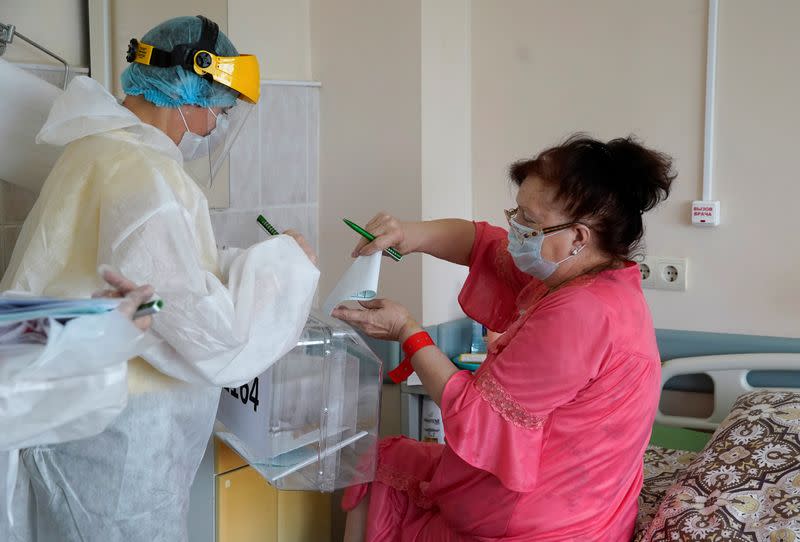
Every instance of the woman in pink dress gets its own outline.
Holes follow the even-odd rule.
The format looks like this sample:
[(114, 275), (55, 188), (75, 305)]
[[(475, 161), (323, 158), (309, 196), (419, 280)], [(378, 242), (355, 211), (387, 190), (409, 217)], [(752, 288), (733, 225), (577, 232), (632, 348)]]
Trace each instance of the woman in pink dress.
[[(410, 360), (430, 396), (441, 407), (446, 445), (422, 443), (401, 436), (380, 442), (376, 482), (347, 490), (342, 506), (349, 511), (346, 541), (626, 541), (631, 539), (642, 481), (643, 456), (650, 434), (660, 390), (660, 363), (652, 319), (642, 291), (638, 266), (629, 260), (643, 234), (642, 215), (667, 197), (674, 176), (669, 157), (644, 147), (629, 137), (605, 143), (576, 135), (564, 143), (510, 167), (511, 178), (519, 188), (516, 208), (506, 212), (510, 230), (456, 219), (404, 224), (382, 213), (366, 226), (378, 239), (359, 245), (354, 253), (365, 255), (393, 246), (402, 253), (421, 252), (469, 267), (469, 276), (458, 298), (465, 313), (491, 330), (505, 333), (490, 346), (487, 359), (475, 374), (458, 370), (436, 346), (421, 348)], [(373, 337), (402, 341), (423, 330), (403, 306), (385, 299), (362, 303), (363, 309), (336, 308), (334, 315), (356, 325)]]

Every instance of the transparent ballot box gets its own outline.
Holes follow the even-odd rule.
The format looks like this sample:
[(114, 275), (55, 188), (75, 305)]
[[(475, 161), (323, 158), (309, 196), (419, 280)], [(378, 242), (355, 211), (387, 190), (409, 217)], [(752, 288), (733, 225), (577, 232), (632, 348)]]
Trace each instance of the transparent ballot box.
[(328, 492), (351, 485), (373, 481), (379, 420), (382, 377), (382, 363), (353, 329), (339, 320), (312, 313), (295, 348), (254, 380), (238, 388), (225, 388), (222, 393), (215, 429), (216, 434), (255, 468), (276, 488), (291, 490), (314, 490)]

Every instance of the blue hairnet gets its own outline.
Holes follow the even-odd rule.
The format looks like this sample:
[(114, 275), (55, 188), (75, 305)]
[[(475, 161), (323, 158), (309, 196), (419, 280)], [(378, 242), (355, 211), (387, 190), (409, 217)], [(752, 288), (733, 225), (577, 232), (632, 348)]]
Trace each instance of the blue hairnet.
[[(180, 66), (166, 67), (157, 67), (132, 62), (121, 75), (122, 90), (128, 95), (143, 95), (147, 101), (161, 107), (178, 107), (184, 105), (194, 105), (204, 107), (228, 107), (234, 105), (238, 96), (237, 92), (217, 82), (210, 82)], [(142, 42), (170, 52), (176, 45), (197, 42), (200, 37), (203, 22), (197, 17), (184, 16), (168, 20), (153, 28), (142, 37)], [(215, 53), (219, 56), (238, 56), (238, 52), (225, 34), (220, 29), (217, 40)]]

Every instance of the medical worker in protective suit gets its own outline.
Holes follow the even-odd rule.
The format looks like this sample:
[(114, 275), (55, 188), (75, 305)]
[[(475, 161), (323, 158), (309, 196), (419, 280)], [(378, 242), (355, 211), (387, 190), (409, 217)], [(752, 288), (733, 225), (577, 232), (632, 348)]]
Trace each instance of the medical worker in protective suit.
[(102, 286), (96, 271), (99, 264), (110, 264), (134, 282), (151, 284), (165, 307), (153, 320), (151, 331), (160, 341), (128, 364), (129, 406), (103, 433), (83, 440), (23, 450), (16, 503), (28, 499), (18, 506), (12, 540), (103, 541), (186, 541), (189, 490), (212, 429), (221, 386), (241, 385), (259, 374), (294, 346), (306, 321), (319, 275), (303, 239), (297, 234), (276, 236), (246, 249), (218, 253), (211, 227), (208, 205), (199, 185), (210, 183), (260, 91), (258, 65), (254, 56), (240, 55), (217, 25), (202, 17), (181, 17), (162, 23), (131, 44), (121, 83), (126, 96), (121, 104), (93, 79), (77, 77), (55, 104), (37, 139), (65, 147), (25, 224), (0, 288), (50, 295), (85, 296)]

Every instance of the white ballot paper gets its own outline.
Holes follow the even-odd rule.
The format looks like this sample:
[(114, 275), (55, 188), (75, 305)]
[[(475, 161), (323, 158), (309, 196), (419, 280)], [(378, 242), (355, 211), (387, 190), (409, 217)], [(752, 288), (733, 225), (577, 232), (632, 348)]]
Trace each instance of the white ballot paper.
[(324, 303), (322, 309), (325, 315), (330, 315), (335, 307), (344, 300), (370, 300), (376, 297), (378, 286), (382, 254), (378, 252), (370, 256), (359, 256), (341, 278)]

